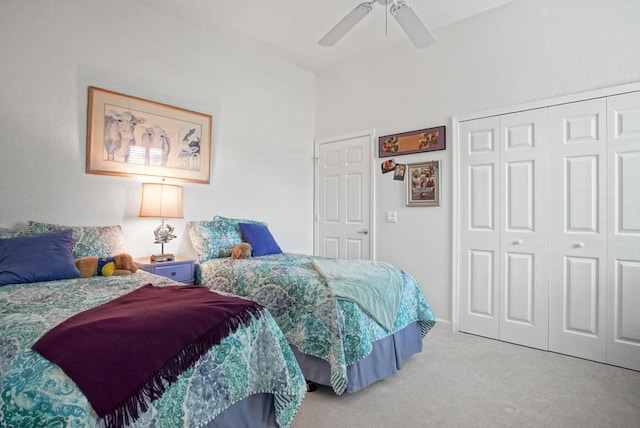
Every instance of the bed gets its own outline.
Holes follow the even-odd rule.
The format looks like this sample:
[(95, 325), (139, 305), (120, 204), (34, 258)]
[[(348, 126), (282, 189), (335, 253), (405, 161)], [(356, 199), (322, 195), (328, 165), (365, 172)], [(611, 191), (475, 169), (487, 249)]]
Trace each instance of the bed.
[[(64, 426), (91, 427), (104, 426), (105, 420), (100, 418), (86, 396), (62, 369), (31, 348), (51, 330), (76, 316), (105, 306), (109, 302), (126, 297), (150, 284), (157, 289), (181, 288), (169, 279), (148, 273), (140, 269), (128, 276), (95, 276), (88, 278), (64, 278), (41, 280), (43, 275), (68, 277), (61, 267), (64, 263), (56, 254), (69, 248), (72, 259), (92, 253), (119, 252), (125, 248), (120, 228), (73, 227), (73, 234), (60, 232), (68, 227), (31, 222), (26, 233), (35, 240), (28, 249), (42, 265), (37, 269), (32, 266), (23, 272), (21, 284), (6, 274), (15, 271), (10, 255), (21, 254), (24, 232), (0, 228), (0, 413), (0, 426)], [(164, 394), (147, 403), (148, 409), (124, 425), (134, 427), (174, 426), (241, 427), (286, 427), (290, 425), (306, 393), (306, 384), (287, 341), (268, 310), (261, 309), (246, 316), (246, 321), (224, 335), (221, 341), (207, 349), (192, 366), (164, 385)], [(54, 263), (44, 262), (49, 256)]]
[[(435, 318), (420, 287), (412, 276), (406, 272), (398, 270), (401, 280), (397, 313), (390, 326), (386, 329), (358, 304), (351, 300), (335, 297), (327, 285), (326, 279), (314, 266), (314, 261), (325, 260), (320, 257), (282, 252), (263, 222), (215, 216), (213, 221), (189, 222), (187, 228), (197, 256), (196, 282), (207, 287), (249, 298), (265, 305), (273, 316), (289, 342), (307, 381), (330, 386), (338, 394), (357, 391), (381, 379), (395, 374), (406, 359), (422, 350), (422, 339), (435, 324)], [(243, 240), (253, 246), (254, 258), (234, 259), (228, 257), (233, 246)]]

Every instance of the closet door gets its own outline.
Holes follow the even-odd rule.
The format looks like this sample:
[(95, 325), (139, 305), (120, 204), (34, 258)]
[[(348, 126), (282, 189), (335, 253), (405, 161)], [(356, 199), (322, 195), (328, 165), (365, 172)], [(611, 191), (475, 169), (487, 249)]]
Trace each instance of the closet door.
[(460, 285), (459, 330), (496, 339), (499, 339), (499, 277), (500, 213), (499, 164), (500, 160), (499, 133), (499, 117), (491, 117), (459, 123), (460, 161)]
[(640, 93), (636, 92), (607, 98), (608, 138), (608, 268), (608, 294), (607, 317), (608, 321), (607, 362), (640, 371), (640, 128)]
[(548, 109), (540, 109), (460, 123), (461, 152), (460, 157), (460, 223), (461, 256), (460, 261), (460, 330), (493, 338), (542, 349), (548, 349), (547, 216), (546, 200), (548, 189), (546, 166), (548, 162)]
[(607, 155), (606, 100), (603, 98), (551, 107), (549, 111), (549, 121), (551, 146), (549, 208), (550, 263), (549, 282), (549, 350), (598, 361), (604, 362), (606, 345), (605, 325), (607, 277), (606, 272), (607, 241), (606, 160)]
[(500, 198), (501, 202), (500, 231), (500, 313), (499, 336), (501, 340), (542, 349), (548, 349), (548, 222), (547, 218), (548, 180), (548, 109), (544, 108), (500, 116), (500, 141), (501, 149), (500, 172)]

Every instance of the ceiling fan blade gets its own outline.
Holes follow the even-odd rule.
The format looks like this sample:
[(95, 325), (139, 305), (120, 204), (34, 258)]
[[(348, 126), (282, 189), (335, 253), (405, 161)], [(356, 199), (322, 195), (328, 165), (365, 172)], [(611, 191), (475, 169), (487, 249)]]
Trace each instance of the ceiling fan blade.
[(397, 1), (392, 4), (390, 8), (390, 12), (405, 32), (416, 48), (424, 48), (434, 43), (436, 39), (410, 5), (405, 1)]
[(360, 4), (354, 9), (329, 31), (323, 38), (318, 41), (318, 44), (325, 47), (334, 45), (338, 41), (370, 12), (373, 8), (374, 1)]

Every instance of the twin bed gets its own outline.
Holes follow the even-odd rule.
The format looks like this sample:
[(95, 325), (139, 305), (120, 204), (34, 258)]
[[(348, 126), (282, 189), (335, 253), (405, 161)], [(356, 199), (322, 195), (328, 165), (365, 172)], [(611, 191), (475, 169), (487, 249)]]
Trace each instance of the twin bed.
[[(215, 216), (212, 221), (190, 222), (187, 227), (198, 261), (196, 265), (196, 282), (209, 288), (245, 297), (259, 302), (268, 308), (289, 342), (305, 377), (309, 381), (332, 387), (336, 394), (355, 392), (381, 379), (396, 373), (404, 360), (422, 350), (422, 339), (435, 324), (435, 318), (418, 284), (411, 275), (387, 265), (399, 278), (397, 310), (386, 329), (358, 304), (351, 299), (337, 298), (322, 272), (317, 269), (315, 261), (326, 260), (316, 256), (283, 253), (265, 224), (251, 220)], [(249, 242), (254, 248), (254, 257), (243, 259), (232, 259), (228, 257), (234, 245), (242, 241)], [(371, 269), (378, 267), (383, 262), (353, 261)], [(380, 291), (390, 295), (390, 290)]]
[[(55, 265), (48, 266), (47, 258), (56, 256), (49, 249), (59, 253), (64, 250), (65, 236), (58, 236), (56, 231), (66, 227), (30, 222), (29, 233), (43, 233), (35, 243), (10, 230), (0, 229), (0, 290), (0, 427), (59, 426), (93, 427), (104, 426), (105, 420), (100, 418), (85, 394), (61, 368), (31, 348), (48, 331), (76, 315), (126, 296), (148, 283), (163, 289), (176, 284), (171, 280), (139, 270), (130, 276), (100, 276), (30, 281), (29, 275), (37, 271), (37, 278), (67, 276), (59, 270), (64, 261), (57, 260)], [(306, 384), (289, 346), (268, 310), (255, 311), (217, 344), (211, 347), (190, 367), (170, 383), (165, 382), (163, 395), (147, 403), (148, 408), (128, 423), (111, 421), (107, 426), (152, 427), (156, 426), (259, 427), (289, 427), (306, 392)], [(73, 228), (73, 252), (69, 254), (72, 259), (92, 254), (101, 255), (124, 250), (124, 241), (119, 227), (95, 228), (77, 228)], [(98, 343), (105, 335), (98, 330), (92, 335)], [(16, 275), (22, 275), (25, 282), (14, 283)], [(16, 261), (15, 254), (20, 255), (22, 260)]]
[[(27, 232), (0, 229), (0, 426), (104, 426), (150, 427), (155, 426), (207, 426), (286, 427), (290, 425), (305, 395), (308, 381), (331, 386), (336, 394), (354, 392), (396, 372), (404, 360), (422, 350), (422, 339), (436, 322), (417, 282), (405, 272), (391, 268), (397, 277), (396, 300), (392, 317), (383, 322), (375, 308), (344, 298), (337, 298), (325, 273), (317, 269), (321, 257), (282, 253), (263, 223), (215, 216), (213, 222), (189, 222), (188, 231), (197, 256), (196, 282), (210, 289), (209, 294), (244, 302), (258, 302), (258, 309), (246, 314), (214, 344), (197, 355), (187, 369), (161, 383), (160, 393), (152, 388), (133, 413), (124, 412), (125, 417), (107, 419), (97, 412), (90, 395), (67, 372), (32, 348), (53, 332), (94, 311), (109, 308), (145, 288), (162, 289), (180, 288), (172, 280), (140, 270), (128, 276), (96, 276), (80, 279), (73, 272), (73, 260), (84, 256), (106, 256), (127, 251), (120, 227), (77, 227), (30, 222)], [(255, 257), (242, 260), (228, 258), (233, 245), (248, 239), (253, 246)], [(92, 331), (83, 343), (99, 342), (106, 334)], [(241, 225), (251, 225), (241, 237)], [(76, 345), (73, 334), (67, 343)], [(69, 354), (81, 352), (61, 349)], [(388, 295), (383, 286), (378, 292)]]

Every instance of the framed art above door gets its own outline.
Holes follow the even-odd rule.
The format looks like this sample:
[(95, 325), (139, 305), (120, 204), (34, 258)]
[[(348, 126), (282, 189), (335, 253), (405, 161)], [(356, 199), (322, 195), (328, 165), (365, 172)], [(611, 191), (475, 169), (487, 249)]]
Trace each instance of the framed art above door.
[(382, 136), (378, 138), (378, 157), (384, 157), (442, 150), (445, 150), (446, 135), (445, 134), (445, 126), (437, 127)]

